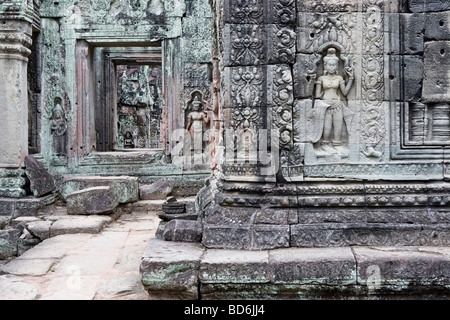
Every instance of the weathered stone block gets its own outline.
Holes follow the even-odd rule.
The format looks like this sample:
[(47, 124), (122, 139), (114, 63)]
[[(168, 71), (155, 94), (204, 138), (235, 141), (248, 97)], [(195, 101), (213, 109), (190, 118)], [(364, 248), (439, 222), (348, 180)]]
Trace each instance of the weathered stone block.
[(0, 230), (0, 260), (4, 260), (17, 255), (17, 247), (18, 241), (24, 227), (20, 228), (9, 228), (4, 230)]
[(396, 55), (392, 55), (389, 57), (390, 73), (387, 80), (388, 87), (386, 99), (390, 99), (392, 101), (413, 101), (411, 102), (419, 101), (422, 95), (422, 88), (424, 73), (423, 58), (418, 55), (404, 55), (400, 56)]
[(382, 245), (391, 246), (409, 246), (444, 245), (450, 240), (450, 232), (447, 225), (400, 224), (388, 223), (390, 224), (379, 223), (343, 224), (333, 223), (328, 224), (295, 225), (291, 226), (291, 241), (290, 245), (293, 247), (338, 247), (354, 245), (367, 246), (378, 246)]
[(169, 241), (192, 242), (200, 242), (202, 237), (202, 227), (201, 222), (197, 221), (175, 219), (168, 222), (165, 226), (163, 236), (164, 240)]
[(359, 284), (368, 286), (371, 290), (379, 290), (385, 287), (391, 287), (405, 290), (409, 287), (418, 286), (448, 286), (450, 282), (450, 252), (447, 248), (425, 247), (421, 248), (413, 247), (396, 248), (392, 247), (353, 247), (357, 265), (357, 280)]
[(14, 217), (14, 218), (22, 216), (33, 216), (38, 214), (39, 210), (52, 203), (56, 200), (53, 194), (52, 194), (38, 198), (32, 197), (27, 197), (18, 199), (8, 198), (0, 198), (0, 216), (4, 215), (8, 215)]
[[(340, 48), (348, 54), (359, 54), (363, 51), (361, 47), (362, 43), (360, 28), (363, 28), (359, 22), (363, 18), (365, 14), (358, 12), (341, 12), (338, 14), (332, 11), (328, 12), (316, 12), (316, 13), (300, 11), (298, 15), (298, 20), (296, 32), (297, 36), (297, 42), (296, 49), (298, 53), (320, 53), (328, 45), (332, 43), (338, 43)], [(376, 21), (377, 27), (382, 29), (381, 21)]]
[(165, 226), (167, 223), (167, 221), (160, 221), (160, 223), (158, 225), (157, 229), (155, 233), (155, 238), (159, 239), (160, 240), (164, 240), (164, 234)]
[(198, 272), (202, 255), (204, 254), (204, 250), (200, 245), (175, 242), (168, 242), (155, 239), (150, 239), (144, 252), (140, 267), (141, 279), (142, 283), (152, 298), (161, 299), (198, 299)]
[(110, 186), (118, 199), (119, 203), (137, 202), (139, 198), (139, 185), (137, 177), (123, 176), (89, 176), (81, 175), (79, 176), (67, 176), (62, 183), (60, 189), (61, 196), (65, 199), (69, 193), (86, 188), (102, 186)]
[(276, 284), (315, 284), (338, 285), (347, 285), (356, 284), (356, 262), (350, 248), (325, 248), (320, 250), (309, 248), (291, 248), (287, 249), (279, 249), (270, 251), (269, 256), (270, 263), (269, 266), (272, 277), (272, 282)]
[(184, 55), (184, 61), (192, 63), (209, 63), (212, 59), (212, 50), (211, 27), (211, 19), (209, 18), (189, 17), (182, 20), (183, 29), (182, 33), (183, 33), (182, 43)]
[(139, 187), (139, 198), (142, 200), (163, 200), (172, 193), (174, 186), (174, 181), (171, 179), (161, 179), (150, 185), (143, 185)]
[(268, 209), (263, 209), (256, 211), (254, 222), (256, 224), (263, 224), (284, 225), (293, 224), (298, 223), (298, 216), (297, 209), (267, 208)]
[(38, 286), (26, 280), (21, 277), (17, 277), (13, 275), (0, 275), (0, 287), (3, 289), (0, 293), (0, 300), (32, 300), (40, 298)]
[(288, 225), (283, 226), (275, 225), (254, 225), (251, 230), (252, 234), (252, 243), (251, 250), (266, 250), (278, 248), (289, 247), (290, 245), (290, 229)]
[(450, 68), (450, 59), (448, 58), (450, 54), (450, 41), (433, 41), (425, 43), (424, 58), (424, 78), (422, 98), (422, 102), (426, 103), (439, 102), (446, 102), (450, 101), (450, 77), (448, 71)]
[(344, 209), (336, 208), (323, 208), (319, 209), (311, 208), (304, 208), (299, 210), (298, 217), (299, 217), (298, 221), (302, 224), (329, 223), (333, 223), (344, 222), (348, 223), (365, 222), (367, 218), (365, 209), (348, 208)]
[(233, 227), (226, 225), (204, 225), (202, 240), (203, 245), (208, 248), (218, 248), (240, 250), (249, 250), (251, 247), (251, 234), (249, 226)]
[[(401, 96), (403, 101), (419, 101), (421, 97), (422, 93), (423, 74), (424, 70), (423, 61), (422, 57), (413, 55), (414, 56), (404, 56), (402, 61), (403, 71), (403, 88), (404, 92)], [(394, 78), (393, 82), (397, 81), (402, 78), (399, 77), (395, 79)]]
[(425, 40), (433, 40), (437, 41), (442, 40), (450, 40), (450, 11), (445, 12), (433, 13), (427, 13), (426, 17)]
[(26, 224), (26, 227), (29, 232), (34, 236), (42, 240), (44, 240), (50, 237), (50, 227), (52, 226), (53, 222), (54, 221), (34, 221)]
[(395, 29), (389, 29), (390, 36), (396, 38), (391, 41), (399, 41), (399, 38), (403, 40), (401, 47), (401, 54), (418, 54), (423, 52), (424, 48), (424, 32), (425, 28), (428, 28), (428, 22), (424, 14), (405, 14), (407, 13), (399, 15), (401, 25), (402, 25), (403, 34), (403, 38), (400, 38)]
[(54, 237), (58, 235), (67, 234), (75, 234), (82, 233), (97, 234), (104, 228), (107, 223), (111, 222), (111, 217), (90, 216), (82, 217), (74, 217), (66, 219), (60, 219), (56, 221), (51, 225), (50, 230), (50, 237)]
[(205, 224), (218, 225), (223, 225), (238, 226), (249, 225), (255, 212), (255, 208), (231, 208), (229, 207), (216, 205), (215, 207), (205, 211), (204, 220)]
[(119, 202), (115, 194), (109, 186), (87, 188), (73, 192), (67, 195), (66, 199), (67, 203), (67, 213), (70, 215), (80, 215), (103, 214), (113, 213), (119, 204)]
[(268, 251), (251, 251), (229, 250), (221, 250), (209, 249), (203, 257), (200, 265), (199, 278), (202, 283), (268, 283), (271, 279), (268, 271), (269, 257)]
[(278, 25), (274, 24), (267, 26), (267, 53), (268, 57), (267, 60), (269, 64), (293, 63), (295, 59), (296, 47), (296, 42), (297, 38), (293, 27), (282, 25)]
[(409, 9), (413, 12), (432, 12), (449, 10), (450, 8), (450, 2), (447, 0), (408, 0), (408, 5)]
[(30, 181), (30, 187), (35, 197), (39, 197), (43, 196), (52, 192), (56, 189), (54, 181), (52, 177), (42, 164), (38, 161), (32, 156), (25, 156), (25, 165), (26, 167), (25, 172)]

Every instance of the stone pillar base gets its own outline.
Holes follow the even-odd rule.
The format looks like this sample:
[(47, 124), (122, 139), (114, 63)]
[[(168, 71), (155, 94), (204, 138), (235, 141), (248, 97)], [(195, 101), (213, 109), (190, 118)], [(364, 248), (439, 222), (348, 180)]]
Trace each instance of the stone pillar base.
[(26, 181), (25, 174), (23, 170), (14, 170), (0, 169), (0, 197), (17, 198), (26, 197), (26, 192), (25, 188), (26, 186)]
[(336, 247), (360, 245), (382, 246), (444, 246), (450, 244), (450, 199), (449, 195), (450, 184), (443, 182), (418, 182), (366, 183), (362, 182), (324, 183), (295, 183), (278, 186), (274, 185), (268, 188), (267, 184), (230, 184), (222, 183), (216, 187), (208, 186), (199, 193), (198, 202), (202, 204), (201, 214), (203, 225), (202, 245), (209, 248), (248, 250), (263, 250), (292, 247)]

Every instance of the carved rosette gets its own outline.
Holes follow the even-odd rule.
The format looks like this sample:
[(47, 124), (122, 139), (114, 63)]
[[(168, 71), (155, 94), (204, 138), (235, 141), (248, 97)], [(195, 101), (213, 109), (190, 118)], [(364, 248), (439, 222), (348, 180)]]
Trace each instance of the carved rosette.
[(226, 22), (232, 23), (245, 24), (260, 24), (264, 22), (264, 0), (232, 0), (226, 1), (225, 16)]
[(384, 51), (384, 45), (383, 28), (384, 22), (383, 3), (375, 0), (367, 0), (364, 4), (365, 12), (363, 16), (363, 50), (362, 73), (362, 98), (361, 121), (361, 135), (362, 139), (361, 152), (361, 156), (367, 159), (380, 159), (385, 152), (385, 148), (382, 142), (386, 133), (385, 122), (384, 124), (385, 113), (383, 109), (384, 91), (384, 59), (383, 55)]

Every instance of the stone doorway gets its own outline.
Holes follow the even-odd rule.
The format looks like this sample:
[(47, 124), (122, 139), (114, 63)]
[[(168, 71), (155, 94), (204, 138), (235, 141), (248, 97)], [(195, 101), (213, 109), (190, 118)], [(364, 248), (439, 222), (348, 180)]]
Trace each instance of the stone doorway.
[(160, 131), (164, 104), (162, 89), (163, 77), (161, 59), (161, 46), (153, 47), (96, 47), (94, 61), (96, 76), (96, 87), (97, 107), (95, 112), (96, 134), (96, 151), (125, 151), (159, 149), (160, 145)]

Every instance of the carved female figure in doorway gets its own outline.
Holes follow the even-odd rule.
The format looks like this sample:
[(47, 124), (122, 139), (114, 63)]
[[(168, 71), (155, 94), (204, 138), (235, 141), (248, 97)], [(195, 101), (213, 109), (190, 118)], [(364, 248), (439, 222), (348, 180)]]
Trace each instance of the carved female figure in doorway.
[(65, 113), (60, 103), (57, 103), (52, 111), (52, 115), (50, 125), (50, 129), (53, 135), (53, 145), (55, 153), (59, 155), (65, 154), (66, 139), (65, 137), (67, 129), (67, 123), (65, 117)]
[(201, 96), (199, 94), (195, 94), (189, 106), (191, 111), (188, 115), (187, 118), (188, 121), (186, 129), (190, 132), (193, 149), (200, 152), (203, 148), (203, 132), (204, 124), (209, 123), (209, 116), (207, 111), (203, 110), (203, 104)]
[(350, 123), (353, 117), (353, 113), (349, 110), (344, 101), (352, 86), (354, 79), (353, 69), (350, 67), (343, 68), (349, 81), (346, 82), (343, 76), (339, 75), (338, 67), (339, 65), (339, 58), (336, 54), (336, 49), (330, 47), (323, 58), (324, 74), (318, 78), (315, 84), (315, 90), (314, 95), (315, 101), (313, 109), (314, 126), (311, 138), (311, 143), (319, 143), (319, 149), (316, 149), (317, 153), (325, 156), (332, 156), (339, 159), (348, 157), (348, 150), (343, 146), (344, 136), (349, 131)]

